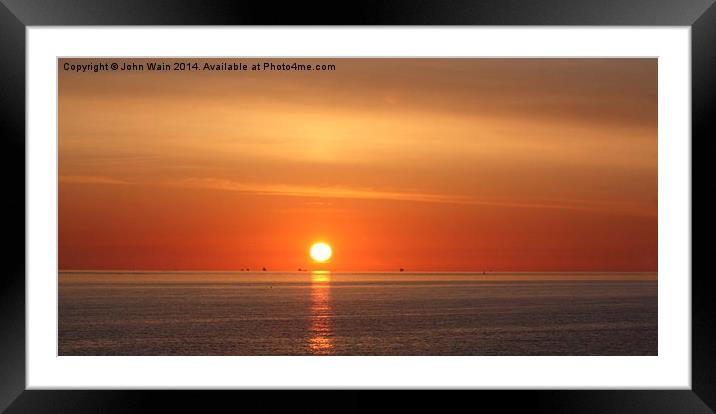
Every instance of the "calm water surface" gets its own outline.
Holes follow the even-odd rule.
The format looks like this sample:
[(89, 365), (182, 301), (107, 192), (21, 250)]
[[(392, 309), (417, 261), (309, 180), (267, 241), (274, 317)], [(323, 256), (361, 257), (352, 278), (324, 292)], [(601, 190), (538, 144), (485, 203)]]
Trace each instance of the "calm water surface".
[(656, 274), (504, 274), (310, 273), (194, 273), (190, 272), (146, 273), (59, 273), (59, 355), (657, 355), (657, 285)]

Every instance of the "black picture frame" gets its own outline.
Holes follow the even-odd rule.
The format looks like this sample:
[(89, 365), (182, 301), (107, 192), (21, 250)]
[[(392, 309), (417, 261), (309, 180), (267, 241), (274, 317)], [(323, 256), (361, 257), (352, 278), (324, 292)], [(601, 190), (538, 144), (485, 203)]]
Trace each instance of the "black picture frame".
[[(494, 406), (505, 412), (528, 410), (540, 412), (629, 413), (712, 413), (716, 408), (716, 342), (713, 335), (716, 325), (716, 301), (712, 298), (713, 276), (704, 271), (696, 272), (692, 255), (692, 382), (689, 390), (519, 390), (454, 392), (448, 393), (414, 392), (387, 393), (345, 390), (317, 396), (315, 391), (289, 394), (280, 399), (261, 391), (248, 398), (245, 393), (205, 391), (92, 391), (25, 390), (25, 221), (18, 218), (25, 217), (25, 32), (26, 26), (179, 25), (524, 25), (687, 26), (691, 28), (692, 88), (692, 184), (706, 181), (706, 157), (715, 155), (710, 125), (716, 110), (716, 9), (712, 0), (543, 0), (539, 1), (495, 0), (442, 2), (438, 0), (338, 2), (328, 4), (297, 2), (281, 5), (272, 2), (137, 0), (0, 0), (0, 134), (3, 152), (2, 171), (6, 265), (0, 281), (0, 412), (14, 413), (37, 412), (127, 412), (169, 410), (171, 406), (185, 410), (208, 412), (229, 402), (229, 409), (250, 409), (247, 404), (260, 403), (263, 411), (283, 410), (322, 411), (321, 407), (334, 411), (435, 409), (444, 412), (472, 407), (476, 408)], [(713, 234), (713, 214), (699, 214), (698, 234)]]

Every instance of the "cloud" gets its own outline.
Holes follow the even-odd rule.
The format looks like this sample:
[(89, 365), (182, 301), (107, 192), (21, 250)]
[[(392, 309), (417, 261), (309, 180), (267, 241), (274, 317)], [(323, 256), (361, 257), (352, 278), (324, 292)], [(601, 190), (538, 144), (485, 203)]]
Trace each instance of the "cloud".
[(59, 178), (59, 183), (86, 184), (129, 184), (127, 181), (121, 180), (106, 176), (75, 175), (64, 176), (60, 175)]
[(453, 204), (478, 205), (512, 208), (524, 208), (553, 209), (608, 212), (642, 216), (656, 216), (657, 212), (654, 207), (631, 202), (620, 202), (581, 200), (527, 200), (519, 202), (456, 195), (400, 191), (385, 191), (367, 188), (328, 186), (310, 186), (275, 184), (265, 184), (247, 183), (233, 180), (216, 178), (188, 178), (172, 185), (230, 191), (267, 195), (302, 197), (359, 199), (419, 202)]

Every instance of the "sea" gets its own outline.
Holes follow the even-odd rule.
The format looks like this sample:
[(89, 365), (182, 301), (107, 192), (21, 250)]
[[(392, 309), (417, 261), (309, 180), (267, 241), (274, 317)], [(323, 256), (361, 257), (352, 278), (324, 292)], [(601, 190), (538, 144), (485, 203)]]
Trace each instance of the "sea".
[(657, 273), (419, 273), (275, 272), (62, 272), (58, 276), (58, 355), (203, 355), (350, 355), (513, 356), (526, 355), (658, 355)]

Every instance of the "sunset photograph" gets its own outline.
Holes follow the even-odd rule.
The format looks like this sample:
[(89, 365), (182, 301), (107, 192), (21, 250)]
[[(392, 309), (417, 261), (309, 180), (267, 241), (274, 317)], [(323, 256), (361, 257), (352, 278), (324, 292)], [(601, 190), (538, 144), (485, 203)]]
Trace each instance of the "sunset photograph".
[(58, 355), (315, 356), (441, 356), (658, 355), (658, 111), (657, 58), (260, 58), (58, 58)]

